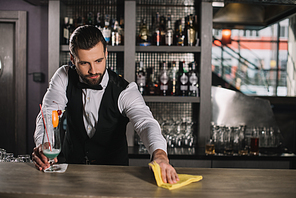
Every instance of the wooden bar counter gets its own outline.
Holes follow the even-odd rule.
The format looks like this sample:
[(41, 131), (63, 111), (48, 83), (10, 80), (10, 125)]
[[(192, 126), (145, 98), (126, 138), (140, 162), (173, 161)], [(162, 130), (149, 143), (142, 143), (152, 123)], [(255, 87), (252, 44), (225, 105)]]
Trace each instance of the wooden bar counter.
[(49, 197), (150, 197), (209, 197), (232, 198), (254, 197), (258, 198), (265, 197), (272, 198), (285, 197), (289, 198), (296, 197), (296, 170), (268, 169), (237, 169), (199, 168), (176, 168), (177, 172), (181, 174), (203, 175), (203, 180), (175, 190), (169, 190), (157, 187), (154, 177), (151, 171), (148, 167), (127, 166), (129, 167), (117, 166), (77, 165), (70, 164), (65, 173), (44, 173), (36, 170), (32, 163), (8, 163), (2, 162), (0, 165), (0, 197), (5, 198), (20, 197), (24, 198)]

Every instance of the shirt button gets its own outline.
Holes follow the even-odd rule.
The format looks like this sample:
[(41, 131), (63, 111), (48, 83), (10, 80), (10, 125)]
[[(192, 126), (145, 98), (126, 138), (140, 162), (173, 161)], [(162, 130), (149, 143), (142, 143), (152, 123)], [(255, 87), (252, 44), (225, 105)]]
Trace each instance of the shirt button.
[(90, 97), (87, 97), (87, 100), (90, 100)]

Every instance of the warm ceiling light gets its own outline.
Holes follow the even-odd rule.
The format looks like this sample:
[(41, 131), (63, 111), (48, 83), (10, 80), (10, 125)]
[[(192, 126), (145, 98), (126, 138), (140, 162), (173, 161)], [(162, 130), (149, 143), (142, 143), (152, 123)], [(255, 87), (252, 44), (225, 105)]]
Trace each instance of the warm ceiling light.
[(231, 44), (231, 30), (229, 29), (223, 29), (222, 32), (222, 38), (221, 42), (223, 45), (230, 44)]

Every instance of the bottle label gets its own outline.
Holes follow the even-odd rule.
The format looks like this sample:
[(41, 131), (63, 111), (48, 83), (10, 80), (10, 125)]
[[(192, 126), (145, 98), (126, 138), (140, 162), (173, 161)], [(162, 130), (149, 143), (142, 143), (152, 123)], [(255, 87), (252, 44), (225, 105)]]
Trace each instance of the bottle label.
[(161, 85), (160, 88), (160, 90), (168, 90), (168, 85)]
[(116, 45), (120, 45), (121, 43), (121, 37), (119, 33), (117, 32), (116, 31), (115, 38), (115, 43)]
[(191, 45), (195, 44), (194, 43), (195, 37), (195, 30), (193, 28), (189, 28), (187, 31), (188, 40), (188, 44)]
[(115, 36), (115, 32), (112, 32), (111, 35), (111, 45), (114, 46), (115, 46), (116, 37)]
[(181, 91), (187, 91), (188, 90), (188, 86), (186, 85), (181, 85), (180, 88)]
[(65, 28), (63, 30), (63, 37), (67, 39), (69, 39), (69, 30)]
[(191, 91), (196, 91), (197, 89), (197, 87), (192, 85), (189, 87), (190, 92)]
[(156, 32), (156, 44), (159, 45), (160, 45), (160, 31), (158, 29)]
[(110, 39), (111, 35), (111, 30), (110, 29), (104, 28), (102, 32), (103, 36), (105, 39), (107, 43), (109, 43), (111, 38)]
[(169, 46), (173, 44), (173, 36), (172, 32), (167, 32), (165, 39), (166, 37), (166, 45), (167, 45)]

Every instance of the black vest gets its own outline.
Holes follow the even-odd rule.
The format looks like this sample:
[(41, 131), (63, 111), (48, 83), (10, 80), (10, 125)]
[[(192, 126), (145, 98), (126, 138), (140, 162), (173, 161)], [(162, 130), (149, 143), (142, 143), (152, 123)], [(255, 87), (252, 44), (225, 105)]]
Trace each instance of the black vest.
[(88, 136), (84, 126), (83, 117), (82, 90), (76, 86), (80, 78), (79, 77), (75, 69), (69, 69), (68, 76), (68, 84), (66, 93), (68, 101), (66, 109), (67, 125), (67, 130), (65, 136), (62, 150), (67, 163), (84, 163), (88, 160), (91, 164), (110, 165), (128, 165), (128, 149), (126, 137), (126, 126), (129, 120), (120, 114), (118, 107), (118, 98), (121, 92), (127, 87), (128, 83), (127, 81), (120, 77), (115, 73), (108, 69), (109, 81), (104, 93), (102, 99), (98, 114), (99, 118), (94, 136), (90, 139)]

